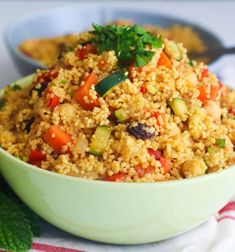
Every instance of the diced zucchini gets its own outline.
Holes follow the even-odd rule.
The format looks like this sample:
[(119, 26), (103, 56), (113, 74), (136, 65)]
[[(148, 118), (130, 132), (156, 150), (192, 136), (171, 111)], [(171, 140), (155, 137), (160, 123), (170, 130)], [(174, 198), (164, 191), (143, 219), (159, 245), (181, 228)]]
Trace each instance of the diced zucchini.
[(207, 152), (210, 154), (212, 154), (216, 153), (216, 151), (214, 147), (212, 146), (208, 146), (207, 148)]
[(97, 93), (101, 96), (105, 96), (108, 92), (109, 91), (115, 86), (127, 79), (127, 78), (124, 74), (119, 71), (117, 71), (115, 72), (103, 79), (95, 85), (95, 89)]
[(123, 108), (121, 108), (116, 110), (115, 109), (114, 114), (118, 122), (123, 122), (127, 120), (128, 118), (128, 116), (126, 112)]
[(179, 116), (184, 114), (187, 113), (187, 106), (184, 100), (185, 99), (179, 98), (174, 98), (173, 100), (169, 102), (169, 105), (173, 111), (175, 115), (179, 115)]
[(174, 41), (169, 41), (168, 47), (169, 47), (170, 54), (178, 61), (180, 61), (182, 58), (182, 52), (179, 47), (177, 43)]
[(109, 139), (111, 134), (111, 128), (108, 126), (104, 126), (104, 125), (102, 126), (98, 126), (95, 131), (94, 135), (92, 137), (90, 145), (90, 153), (97, 156), (102, 155), (102, 154), (106, 149), (108, 142)]

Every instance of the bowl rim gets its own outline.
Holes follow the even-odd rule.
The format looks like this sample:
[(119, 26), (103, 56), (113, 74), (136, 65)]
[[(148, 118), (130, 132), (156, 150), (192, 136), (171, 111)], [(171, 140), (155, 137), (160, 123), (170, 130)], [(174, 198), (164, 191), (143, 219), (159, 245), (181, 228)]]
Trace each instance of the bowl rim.
[[(0, 154), (5, 155), (5, 156), (13, 161), (19, 165), (20, 169), (28, 169), (33, 172), (36, 172), (50, 176), (60, 179), (67, 179), (68, 181), (72, 181), (76, 183), (81, 182), (86, 184), (103, 185), (111, 185), (121, 187), (119, 186), (130, 187), (128, 186), (135, 187), (145, 187), (149, 186), (160, 187), (165, 187), (180, 186), (187, 185), (191, 183), (201, 182), (208, 181), (219, 176), (230, 174), (231, 172), (235, 172), (235, 163), (231, 166), (220, 171), (207, 174), (200, 176), (189, 178), (164, 181), (150, 182), (118, 182), (97, 180), (93, 179), (89, 179), (61, 174), (43, 169), (39, 167), (32, 165), (17, 158), (12, 155), (2, 148), (0, 146)], [(15, 81), (12, 83), (16, 83), (23, 88), (31, 84), (34, 74), (31, 74)], [(0, 90), (0, 98), (4, 93), (4, 88)], [(2, 169), (5, 169), (0, 167), (0, 175)], [(0, 156), (1, 161), (1, 155)]]
[[(34, 11), (28, 14), (18, 17), (13, 20), (5, 27), (4, 32), (4, 40), (7, 47), (11, 52), (15, 54), (20, 58), (33, 66), (37, 68), (44, 69), (48, 68), (46, 66), (33, 59), (19, 51), (17, 46), (13, 46), (11, 42), (10, 35), (13, 31), (17, 25), (24, 22), (32, 19), (36, 19), (41, 16), (49, 15), (49, 14), (64, 10), (67, 11), (74, 8), (83, 6), (87, 6), (87, 3), (77, 3), (73, 4), (58, 6), (52, 9), (52, 7), (45, 10)], [(223, 40), (214, 32), (206, 26), (192, 20), (185, 18), (181, 18), (174, 14), (169, 15), (164, 13), (156, 12), (152, 10), (144, 10), (139, 7), (137, 8), (123, 7), (112, 5), (107, 5), (103, 4), (97, 7), (91, 7), (94, 9), (101, 12), (106, 11), (112, 10), (128, 12), (146, 14), (152, 15), (167, 19), (168, 18), (177, 20), (181, 24), (189, 26), (200, 30), (213, 36), (216, 41), (222, 46), (220, 47), (225, 47)], [(208, 64), (209, 68), (215, 68), (224, 56), (222, 55), (214, 60)], [(59, 36), (64, 34), (58, 35)], [(82, 31), (77, 31), (80, 32)]]

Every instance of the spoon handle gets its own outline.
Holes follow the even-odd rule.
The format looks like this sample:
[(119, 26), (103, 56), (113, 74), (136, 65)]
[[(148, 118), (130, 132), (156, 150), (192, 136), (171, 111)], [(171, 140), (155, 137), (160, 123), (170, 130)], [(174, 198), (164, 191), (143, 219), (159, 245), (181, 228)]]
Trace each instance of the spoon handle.
[(201, 52), (195, 52), (189, 53), (190, 57), (195, 58), (204, 57), (208, 56), (206, 57), (217, 57), (227, 54), (235, 54), (235, 47), (230, 47), (226, 48), (221, 48), (209, 49), (205, 51)]

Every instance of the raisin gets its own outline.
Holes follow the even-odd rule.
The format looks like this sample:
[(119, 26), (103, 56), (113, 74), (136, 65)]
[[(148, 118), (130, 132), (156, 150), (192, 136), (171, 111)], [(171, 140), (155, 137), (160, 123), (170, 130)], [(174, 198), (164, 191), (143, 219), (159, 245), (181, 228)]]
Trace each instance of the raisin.
[(32, 117), (24, 121), (25, 125), (24, 131), (25, 130), (26, 130), (28, 134), (29, 132), (32, 124), (35, 120), (35, 117)]
[(155, 136), (155, 131), (154, 129), (149, 127), (145, 124), (137, 122), (132, 122), (134, 123), (129, 124), (127, 128), (127, 132), (131, 135), (135, 136), (137, 139), (141, 139), (144, 140), (149, 139)]
[(43, 82), (39, 84), (36, 84), (36, 86), (32, 88), (32, 89), (30, 93), (31, 95), (33, 91), (36, 91), (37, 92), (39, 97), (41, 97), (43, 92), (44, 92), (48, 85), (48, 83), (47, 82)]

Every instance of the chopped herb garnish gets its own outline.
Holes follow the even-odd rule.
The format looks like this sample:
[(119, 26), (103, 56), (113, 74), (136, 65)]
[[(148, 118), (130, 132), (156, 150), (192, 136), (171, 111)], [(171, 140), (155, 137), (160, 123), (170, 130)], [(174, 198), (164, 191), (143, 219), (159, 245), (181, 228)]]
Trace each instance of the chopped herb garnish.
[(16, 91), (17, 90), (21, 90), (21, 86), (16, 83), (12, 85), (11, 88), (12, 90)]
[(192, 68), (194, 65), (193, 61), (191, 60), (190, 59), (189, 64)]
[(216, 145), (220, 148), (224, 148), (225, 146), (225, 139), (216, 139)]
[(140, 67), (146, 65), (153, 57), (154, 53), (151, 49), (147, 50), (146, 47), (148, 45), (152, 48), (162, 48), (162, 41), (160, 36), (155, 36), (145, 31), (142, 27), (137, 25), (133, 26), (122, 26), (112, 25), (104, 26), (93, 24), (94, 31), (91, 33), (95, 36), (92, 40), (96, 45), (99, 53), (106, 51), (114, 50), (116, 56), (118, 60), (118, 65), (122, 68), (127, 66), (134, 62), (136, 67)]
[(68, 81), (64, 79), (63, 81), (62, 79), (60, 83), (65, 84), (68, 82)]
[(6, 102), (6, 100), (2, 98), (1, 100), (0, 98), (0, 109), (3, 108)]

